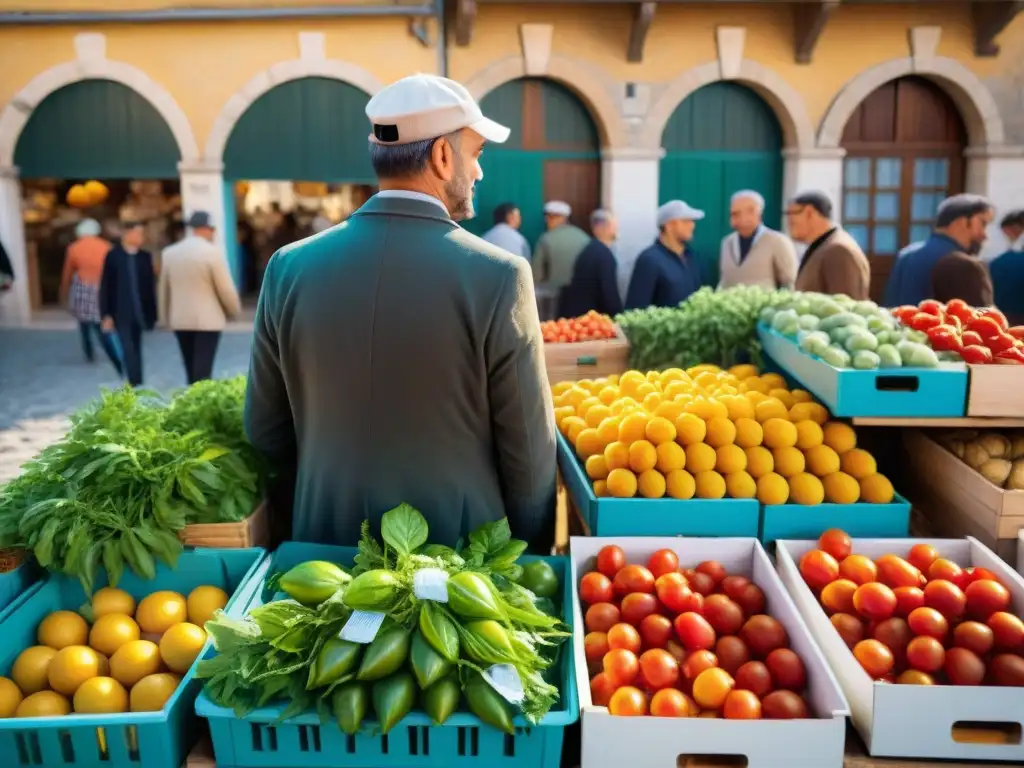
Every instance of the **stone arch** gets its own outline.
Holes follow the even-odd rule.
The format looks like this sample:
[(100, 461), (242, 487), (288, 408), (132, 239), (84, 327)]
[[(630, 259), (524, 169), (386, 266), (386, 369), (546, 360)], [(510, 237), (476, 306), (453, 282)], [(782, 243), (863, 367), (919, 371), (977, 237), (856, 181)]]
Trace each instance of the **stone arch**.
[(989, 90), (979, 78), (960, 62), (946, 57), (931, 57), (923, 61), (908, 57), (884, 62), (862, 72), (843, 86), (827, 110), (818, 131), (818, 147), (835, 148), (840, 147), (844, 129), (849, 119), (862, 101), (878, 88), (888, 82), (904, 76), (917, 75), (934, 81), (948, 93), (956, 105), (966, 125), (969, 143), (973, 148), (1005, 144), (1005, 131), (998, 107)]
[(510, 56), (491, 64), (463, 84), (478, 101), (489, 92), (510, 81), (534, 76), (553, 80), (565, 86), (585, 104), (599, 133), (602, 148), (625, 147), (629, 145), (627, 130), (613, 95), (616, 84), (608, 77), (595, 73), (585, 65), (552, 53), (545, 73), (527, 73), (522, 57)]
[(229, 138), (236, 123), (252, 104), (274, 87), (292, 81), (308, 77), (319, 77), (333, 79), (348, 83), (373, 96), (383, 88), (383, 84), (365, 69), (344, 60), (318, 59), (296, 59), (279, 62), (253, 77), (226, 102), (216, 119), (206, 142), (204, 157), (207, 162), (220, 163)]
[(199, 157), (198, 145), (191, 125), (186, 115), (172, 95), (142, 70), (126, 63), (103, 58), (97, 58), (86, 61), (72, 61), (57, 65), (37, 75), (15, 95), (0, 114), (0, 167), (13, 165), (14, 154), (18, 139), (33, 110), (49, 95), (66, 86), (84, 80), (111, 80), (125, 85), (147, 100), (165, 120), (175, 139), (183, 162), (193, 161)]
[(807, 150), (815, 146), (815, 131), (800, 94), (775, 72), (752, 60), (744, 59), (735, 78), (722, 78), (719, 62), (711, 62), (693, 68), (681, 74), (672, 81), (649, 110), (639, 137), (641, 146), (653, 150), (660, 149), (662, 135), (669, 120), (679, 105), (696, 90), (706, 85), (725, 80), (736, 82), (751, 88), (773, 108), (782, 130), (785, 149)]

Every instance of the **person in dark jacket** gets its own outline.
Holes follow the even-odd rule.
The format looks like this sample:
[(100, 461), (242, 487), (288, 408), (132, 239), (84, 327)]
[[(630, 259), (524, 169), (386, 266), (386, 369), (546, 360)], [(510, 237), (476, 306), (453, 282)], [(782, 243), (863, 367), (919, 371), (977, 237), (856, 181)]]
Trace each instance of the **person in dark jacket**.
[[(942, 299), (937, 292), (933, 272), (939, 261), (954, 253), (975, 257), (986, 240), (986, 228), (993, 219), (993, 205), (989, 200), (979, 195), (961, 194), (946, 199), (938, 206), (933, 233), (920, 247), (897, 258), (886, 287), (884, 302), (886, 306), (915, 305), (927, 299)], [(984, 288), (982, 277), (988, 278), (983, 265), (975, 259), (980, 271), (956, 258), (950, 265), (950, 276), (958, 275), (968, 277), (971, 283), (960, 287), (942, 280), (943, 294), (954, 292), (949, 298), (960, 298), (972, 304), (983, 298)]]
[(1009, 249), (994, 259), (989, 266), (991, 278), (994, 289), (994, 304), (1005, 314), (1012, 325), (1024, 325), (1024, 253), (1021, 249), (1024, 245), (1024, 209), (1009, 212), (1001, 221), (1000, 226), (1010, 245)]
[(157, 319), (155, 279), (152, 254), (141, 248), (144, 237), (143, 223), (131, 222), (124, 225), (120, 240), (107, 254), (104, 264), (100, 289), (100, 310), (103, 331), (116, 330), (120, 341), (125, 373), (131, 386), (140, 386), (143, 380), (142, 343), (143, 331), (152, 329)]
[(704, 218), (704, 212), (693, 208), (681, 200), (673, 200), (658, 208), (657, 221), (660, 232), (659, 238), (637, 257), (625, 302), (626, 309), (645, 308), (649, 306), (675, 307), (702, 286), (703, 278), (699, 260), (687, 244), (692, 240), (696, 222)]
[(611, 249), (617, 234), (617, 223), (613, 213), (604, 209), (597, 209), (591, 215), (591, 230), (594, 236), (577, 258), (570, 283), (559, 293), (558, 314), (562, 317), (578, 317), (592, 310), (612, 316), (622, 312), (623, 306), (617, 283), (617, 260)]

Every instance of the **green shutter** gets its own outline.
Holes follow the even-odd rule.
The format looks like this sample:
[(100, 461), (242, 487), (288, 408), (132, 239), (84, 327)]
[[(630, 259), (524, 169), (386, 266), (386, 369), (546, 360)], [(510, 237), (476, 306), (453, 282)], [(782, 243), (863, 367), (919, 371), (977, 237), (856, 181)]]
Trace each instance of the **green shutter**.
[(587, 109), (575, 95), (562, 85), (543, 80), (542, 98), (543, 98), (544, 134), (547, 146), (589, 150), (595, 152), (599, 151), (599, 142), (596, 127)]
[(367, 147), (370, 126), (365, 114), (369, 95), (350, 84), (330, 78), (306, 77), (278, 85), (259, 98), (240, 118), (233, 129), (224, 152), (225, 177), (229, 179), (318, 181), (323, 182), (376, 184)]
[(15, 150), (14, 162), (23, 178), (97, 179), (169, 179), (178, 177), (179, 148), (170, 128), (156, 109), (141, 95), (123, 84), (108, 80), (93, 79), (72, 83), (51, 93), (32, 112), (19, 137)]
[(720, 241), (729, 231), (729, 206), (731, 194), (742, 189), (754, 189), (764, 196), (766, 203), (764, 219), (767, 226), (778, 229), (781, 223), (783, 166), (781, 128), (769, 105), (751, 90), (733, 83), (721, 82), (700, 88), (680, 104), (666, 126), (662, 139), (666, 154), (660, 163), (659, 202), (680, 199), (706, 212), (706, 218), (697, 224), (693, 246), (707, 267), (707, 282), (717, 284)]
[[(520, 149), (523, 145), (523, 126), (524, 80), (515, 80), (504, 84), (486, 94), (480, 101), (481, 109), (484, 115), (509, 128), (511, 132), (507, 141), (500, 146), (504, 149)], [(489, 146), (484, 152), (491, 151)]]

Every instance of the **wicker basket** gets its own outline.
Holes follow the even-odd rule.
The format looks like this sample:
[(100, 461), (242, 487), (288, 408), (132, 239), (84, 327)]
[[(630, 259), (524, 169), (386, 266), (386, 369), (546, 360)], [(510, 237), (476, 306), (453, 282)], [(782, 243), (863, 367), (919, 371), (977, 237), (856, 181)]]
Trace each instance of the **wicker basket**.
[(0, 573), (8, 573), (19, 567), (25, 561), (26, 552), (24, 549), (14, 548), (7, 548), (5, 549), (0, 549)]
[(194, 547), (219, 548), (245, 548), (266, 546), (269, 541), (269, 514), (266, 502), (261, 502), (251, 516), (242, 521), (234, 523), (194, 524), (187, 526), (177, 534), (184, 545)]

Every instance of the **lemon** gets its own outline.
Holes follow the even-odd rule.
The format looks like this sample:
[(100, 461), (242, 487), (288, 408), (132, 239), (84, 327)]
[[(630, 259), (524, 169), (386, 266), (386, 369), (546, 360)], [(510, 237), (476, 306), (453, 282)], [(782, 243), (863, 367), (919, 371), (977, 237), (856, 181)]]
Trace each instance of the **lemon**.
[(796, 447), (782, 447), (773, 450), (774, 471), (784, 477), (788, 478), (805, 471), (805, 457)]
[(162, 662), (158, 646), (153, 642), (146, 640), (137, 640), (124, 644), (109, 661), (109, 675), (124, 685), (130, 688), (143, 678), (159, 671)]
[(823, 405), (813, 402), (799, 401), (790, 409), (789, 416), (791, 421), (796, 422), (807, 420), (813, 421), (820, 426), (825, 424), (828, 420), (829, 415), (827, 410)]
[(638, 478), (638, 491), (641, 496), (652, 499), (661, 498), (665, 495), (667, 486), (666, 479), (661, 473), (654, 469), (650, 469), (640, 474)]
[(741, 381), (758, 375), (758, 371), (755, 365), (749, 364), (737, 364), (728, 369), (728, 372), (736, 378)]
[(756, 481), (747, 471), (738, 471), (725, 476), (727, 495), (731, 498), (755, 498), (757, 491)]
[(784, 404), (776, 398), (767, 397), (766, 399), (762, 400), (755, 405), (755, 417), (757, 421), (763, 424), (770, 419), (779, 419), (788, 420), (788, 410)]
[(700, 472), (713, 470), (717, 462), (717, 454), (714, 448), (704, 443), (697, 443), (688, 446), (686, 449), (686, 465), (688, 470), (695, 475)]
[(655, 447), (651, 443), (646, 440), (639, 440), (630, 445), (629, 451), (630, 463), (630, 468), (634, 473), (639, 474), (654, 468), (657, 462), (657, 453)]
[(824, 444), (830, 447), (840, 455), (856, 447), (856, 435), (852, 427), (847, 424), (840, 422), (827, 422), (824, 427)]
[(603, 452), (605, 445), (601, 440), (600, 435), (597, 429), (588, 427), (580, 431), (575, 441), (575, 447), (577, 455), (581, 458), (585, 460), (591, 456)]
[(164, 633), (159, 645), (161, 657), (168, 668), (173, 672), (183, 674), (188, 671), (204, 646), (207, 636), (205, 630), (191, 623), (185, 622), (173, 626)]
[(59, 650), (69, 646), (86, 644), (88, 638), (89, 628), (84, 618), (73, 611), (61, 610), (49, 614), (40, 624), (37, 631), (38, 643)]
[(877, 465), (873, 456), (868, 452), (862, 449), (855, 448), (843, 453), (841, 457), (841, 470), (859, 481), (876, 473), (877, 471)]
[(48, 668), (57, 651), (47, 646), (39, 646), (29, 647), (21, 652), (15, 661), (10, 676), (24, 694), (30, 695), (41, 691), (48, 687)]
[(598, 393), (598, 397), (602, 404), (610, 406), (619, 397), (620, 393), (618, 387), (614, 386), (604, 386)]
[(618, 440), (619, 426), (622, 419), (618, 416), (609, 416), (602, 421), (598, 427), (598, 434), (602, 444), (606, 446)]
[(560, 424), (560, 429), (563, 435), (568, 439), (570, 443), (575, 444), (575, 438), (582, 429), (586, 428), (586, 421), (574, 415), (564, 418)]
[(656, 469), (663, 474), (667, 474), (674, 470), (685, 468), (686, 458), (685, 450), (676, 442), (667, 442), (658, 445), (656, 449), (657, 457)]
[(652, 414), (663, 401), (662, 394), (659, 392), (651, 392), (645, 396), (642, 402), (644, 409)]
[(796, 423), (797, 436), (796, 447), (805, 452), (817, 446), (822, 444), (824, 436), (822, 428), (815, 422), (809, 419), (805, 419)]
[(599, 399), (595, 396), (589, 396), (579, 404), (576, 409), (578, 416), (586, 421), (588, 412), (593, 406), (602, 405)]
[(673, 436), (676, 433), (674, 425), (675, 420), (683, 413), (683, 406), (672, 401), (664, 401), (654, 410), (654, 415), (672, 422), (673, 426)]
[(599, 401), (598, 403), (589, 408), (584, 419), (589, 427), (597, 428), (605, 418), (611, 416), (610, 408)]
[(677, 433), (677, 439), (680, 444), (686, 447), (703, 442), (706, 435), (706, 423), (699, 417), (691, 413), (684, 413), (677, 418), (674, 423)]
[(744, 449), (747, 457), (747, 464), (746, 471), (753, 477), (757, 479), (773, 471), (774, 467), (774, 458), (771, 452), (762, 446), (755, 446)]
[(786, 418), (779, 418), (773, 417), (762, 422), (763, 434), (763, 444), (767, 447), (773, 449), (792, 447), (796, 445), (798, 437), (798, 431), (796, 426)]
[(200, 585), (190, 592), (186, 601), (188, 621), (202, 628), (214, 615), (217, 611), (225, 608), (229, 599), (228, 594), (222, 589), (216, 586), (208, 585)]
[(646, 428), (649, 418), (645, 413), (634, 412), (627, 415), (620, 421), (618, 440), (629, 445), (639, 440), (644, 440), (646, 436)]
[(728, 416), (732, 421), (737, 422), (742, 419), (754, 420), (755, 413), (754, 404), (745, 397), (738, 395), (730, 395), (719, 399), (726, 405), (728, 412)]
[(743, 417), (736, 420), (735, 424), (736, 430), (735, 444), (745, 449), (761, 445), (763, 441), (763, 430), (762, 425), (752, 418)]
[(667, 418), (660, 416), (655, 416), (650, 419), (645, 428), (645, 434), (647, 441), (656, 446), (674, 441), (676, 437), (676, 429), (672, 421)]
[(589, 478), (593, 480), (597, 480), (606, 478), (609, 471), (604, 453), (589, 456), (585, 463), (586, 472)]
[(610, 495), (607, 488), (607, 483), (605, 479), (593, 481), (593, 490), (595, 497), (600, 498), (607, 497)]
[(637, 478), (629, 469), (621, 468), (611, 470), (605, 481), (609, 495), (616, 498), (630, 498), (636, 495), (637, 489)]
[(694, 477), (687, 471), (683, 469), (670, 471), (666, 476), (666, 492), (668, 496), (674, 499), (687, 500), (693, 498), (696, 491), (696, 486)]
[(73, 696), (80, 685), (89, 679), (98, 676), (100, 671), (100, 660), (95, 650), (83, 645), (76, 645), (60, 649), (49, 664), (48, 673), (48, 682), (52, 689), (66, 696)]
[(124, 644), (133, 640), (138, 640), (140, 636), (140, 629), (131, 617), (123, 614), (111, 613), (100, 617), (95, 622), (89, 634), (89, 645), (95, 650), (107, 656), (111, 656)]
[(139, 604), (136, 615), (136, 620), (140, 629), (144, 633), (161, 635), (174, 625), (183, 622), (187, 619), (187, 604), (185, 598), (176, 592), (164, 590), (152, 593), (143, 599)]
[(697, 472), (694, 476), (696, 489), (696, 497), (704, 499), (720, 499), (724, 497), (727, 489), (725, 479), (715, 470)]
[(130, 694), (130, 708), (132, 712), (149, 712), (161, 710), (174, 693), (180, 682), (180, 678), (172, 674), (162, 673), (147, 676), (132, 687)]
[(822, 479), (825, 493), (825, 498), (828, 502), (842, 504), (852, 504), (857, 502), (860, 496), (860, 485), (852, 476), (841, 471), (831, 473)]
[(720, 417), (715, 417), (707, 421), (707, 433), (704, 441), (713, 448), (719, 448), (725, 445), (729, 445), (734, 443), (737, 432), (736, 426), (728, 418)]
[(605, 458), (607, 468), (609, 472), (615, 469), (628, 468), (629, 464), (629, 446), (625, 443), (616, 441), (606, 446), (603, 454)]
[(17, 684), (7, 677), (0, 677), (0, 719), (6, 719), (14, 716), (23, 699), (23, 695)]
[(724, 475), (726, 475), (745, 470), (747, 463), (747, 457), (743, 449), (736, 445), (730, 444), (718, 448), (716, 452), (716, 461), (715, 470)]
[(770, 472), (757, 479), (757, 497), (760, 502), (765, 505), (777, 505), (786, 503), (789, 496), (789, 486), (786, 480), (780, 475), (774, 472)]
[(74, 695), (73, 700), (74, 711), (79, 714), (110, 714), (128, 711), (129, 698), (128, 693), (121, 683), (110, 677), (95, 677), (83, 682)]
[(789, 478), (789, 498), (794, 503), (804, 505), (817, 505), (822, 503), (824, 499), (824, 488), (822, 482), (812, 474), (801, 472)]
[(17, 708), (15, 717), (22, 718), (63, 716), (71, 713), (71, 705), (65, 697), (53, 691), (41, 691), (26, 697)]
[(809, 403), (813, 401), (813, 397), (810, 392), (802, 389), (795, 389), (790, 392), (790, 394), (795, 404), (805, 403)]
[[(748, 394), (753, 393), (767, 397), (767, 392), (769, 391), (769, 387), (757, 377), (751, 377), (742, 381), (742, 384)], [(758, 398), (754, 402), (760, 402), (762, 398)]]
[(819, 445), (810, 449), (806, 454), (806, 459), (807, 469), (813, 474), (820, 478), (839, 471), (841, 464), (839, 455), (831, 448), (826, 445)]
[(122, 614), (133, 617), (136, 607), (136, 601), (130, 594), (120, 589), (109, 587), (103, 587), (93, 595), (91, 602), (93, 620), (112, 613)]
[(878, 473), (876, 473), (860, 479), (860, 497), (864, 502), (876, 504), (887, 504), (892, 502), (895, 494), (893, 486), (886, 476)]

